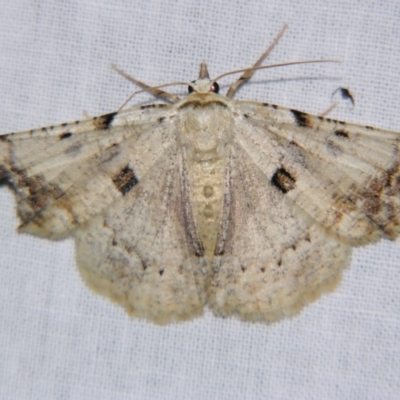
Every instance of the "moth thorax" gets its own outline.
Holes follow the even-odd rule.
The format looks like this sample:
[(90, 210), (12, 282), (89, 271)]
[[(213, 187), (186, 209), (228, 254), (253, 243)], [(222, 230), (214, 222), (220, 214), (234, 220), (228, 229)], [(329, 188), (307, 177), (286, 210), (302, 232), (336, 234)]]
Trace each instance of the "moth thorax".
[(200, 106), (193, 106), (185, 108), (180, 117), (181, 132), (184, 137), (182, 138), (184, 142), (193, 154), (206, 153), (210, 152), (214, 153), (218, 153), (219, 149), (223, 148), (230, 137), (231, 125), (231, 119), (228, 110), (221, 106), (215, 103), (207, 103)]

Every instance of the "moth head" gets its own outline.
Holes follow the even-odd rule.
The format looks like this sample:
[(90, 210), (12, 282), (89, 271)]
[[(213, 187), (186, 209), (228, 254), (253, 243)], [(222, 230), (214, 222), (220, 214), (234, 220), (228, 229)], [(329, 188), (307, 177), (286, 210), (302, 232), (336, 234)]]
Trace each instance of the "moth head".
[(219, 86), (217, 82), (210, 80), (210, 79), (206, 63), (202, 62), (200, 66), (199, 78), (196, 80), (191, 82), (191, 85), (188, 86), (189, 93), (193, 93), (193, 92), (205, 94), (210, 93), (219, 93)]

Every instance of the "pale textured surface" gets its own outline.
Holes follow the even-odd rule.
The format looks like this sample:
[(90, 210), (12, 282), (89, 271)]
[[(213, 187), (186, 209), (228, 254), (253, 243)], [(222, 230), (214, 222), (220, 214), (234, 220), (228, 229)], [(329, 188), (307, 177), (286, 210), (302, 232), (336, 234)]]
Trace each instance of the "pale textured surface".
[[(399, 385), (397, 374), (399, 356), (397, 283), (399, 279), (396, 247), (387, 242), (376, 248), (365, 248), (358, 252), (339, 293), (325, 298), (321, 305), (310, 308), (298, 318), (273, 327), (257, 326), (246, 327), (231, 321), (218, 321), (209, 317), (192, 323), (161, 330), (130, 321), (105, 302), (100, 312), (99, 298), (87, 294), (76, 276), (71, 277), (72, 253), (66, 249), (67, 259), (61, 254), (66, 245), (33, 240), (30, 252), (15, 248), (31, 238), (18, 236), (15, 246), (9, 237), (10, 229), (4, 232), (7, 243), (3, 249), (2, 281), (7, 282), (4, 292), (4, 354), (5, 397), (39, 397), (44, 396), (99, 397), (164, 397), (179, 395), (228, 397), (240, 393), (245, 397), (273, 396), (328, 397), (394, 397)], [(114, 88), (104, 79), (82, 77), (90, 86), (89, 93), (100, 105), (79, 97), (82, 84), (79, 77), (89, 61), (91, 72), (94, 64), (105, 71), (109, 61), (114, 61), (143, 80), (154, 83), (195, 77), (198, 62), (205, 58), (213, 75), (255, 59), (285, 21), (289, 22), (291, 31), (281, 51), (272, 55), (274, 61), (318, 57), (343, 59), (349, 74), (344, 82), (321, 82), (311, 87), (298, 82), (266, 85), (249, 85), (253, 93), (241, 89), (240, 98), (253, 98), (317, 113), (329, 106), (330, 95), (339, 85), (346, 84), (357, 98), (356, 114), (345, 119), (396, 129), (399, 125), (390, 104), (397, 104), (398, 83), (392, 66), (399, 64), (393, 49), (399, 36), (385, 27), (395, 28), (396, 8), (368, 5), (352, 10), (336, 7), (293, 10), (293, 5), (280, 2), (280, 8), (260, 10), (259, 5), (242, 10), (201, 10), (171, 4), (169, 9), (156, 14), (157, 4), (138, 8), (148, 19), (118, 8), (102, 8), (94, 13), (92, 8), (53, 10), (32, 10), (26, 25), (44, 28), (55, 24), (58, 34), (44, 35), (47, 61), (35, 56), (36, 63), (19, 61), (20, 68), (26, 75), (26, 64), (32, 74), (21, 86), (10, 90), (12, 79), (4, 79), (4, 131), (71, 119), (85, 109), (92, 113), (110, 110), (125, 97), (116, 87), (128, 88), (117, 79)], [(71, 61), (71, 69), (66, 73), (72, 47), (63, 48), (66, 60), (58, 55), (61, 39), (90, 51), (83, 64)], [(158, 37), (157, 56), (142, 32), (134, 33), (127, 28), (135, 26), (149, 33), (140, 21), (151, 21), (151, 37)], [(42, 65), (51, 66), (52, 49), (61, 67), (52, 66), (59, 86), (44, 71), (42, 84), (39, 69)], [(75, 42), (67, 33), (88, 18), (94, 23), (85, 25), (85, 33)], [(203, 28), (196, 31), (194, 21), (204, 21), (211, 26), (215, 50)], [(37, 100), (21, 108), (21, 96), (32, 96), (37, 85)], [(3, 63), (10, 63), (6, 48), (19, 39), (14, 36), (5, 40)], [(317, 69), (322, 76), (343, 74), (342, 66), (338, 69)], [(294, 72), (286, 70), (272, 76), (310, 76), (311, 72)], [(188, 51), (181, 59), (176, 57), (183, 49), (170, 38), (179, 36)], [(8, 227), (16, 223), (13, 211), (9, 208), (3, 219)], [(121, 47), (106, 41), (117, 34)], [(205, 47), (193, 48), (194, 36), (199, 44), (203, 38)], [(66, 96), (71, 96), (74, 107), (67, 110)], [(63, 25), (57, 22), (69, 15), (71, 19)], [(139, 48), (144, 71), (137, 62)], [(49, 255), (38, 261), (39, 250)], [(228, 39), (236, 28), (241, 35)], [(27, 32), (22, 38), (35, 37), (35, 33)], [(189, 35), (180, 35), (185, 26)], [(362, 61), (364, 49), (368, 63)], [(171, 63), (163, 53), (171, 54)], [(42, 15), (54, 16), (43, 21)], [(65, 79), (79, 79), (75, 84)], [(242, 24), (252, 29), (239, 29)], [(368, 35), (361, 27), (368, 26)], [(82, 51), (76, 53), (82, 59)]]

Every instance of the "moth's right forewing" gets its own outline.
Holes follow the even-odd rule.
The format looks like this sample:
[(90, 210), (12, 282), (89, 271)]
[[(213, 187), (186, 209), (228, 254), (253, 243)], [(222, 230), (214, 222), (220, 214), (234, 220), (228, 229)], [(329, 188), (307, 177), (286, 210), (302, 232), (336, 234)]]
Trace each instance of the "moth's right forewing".
[(16, 193), (21, 224), (21, 229), (44, 236), (56, 238), (67, 235), (78, 226), (100, 212), (135, 186), (167, 148), (173, 143), (172, 123), (168, 115), (169, 106), (162, 105), (144, 106), (116, 113), (108, 114), (87, 120), (29, 131), (1, 136), (0, 145), (0, 172)]

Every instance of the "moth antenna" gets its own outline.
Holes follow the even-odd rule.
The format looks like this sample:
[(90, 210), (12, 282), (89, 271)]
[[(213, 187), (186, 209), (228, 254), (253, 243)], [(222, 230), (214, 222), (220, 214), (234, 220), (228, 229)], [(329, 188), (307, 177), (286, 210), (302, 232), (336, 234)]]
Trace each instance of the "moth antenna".
[(177, 85), (188, 85), (188, 83), (179, 82), (175, 82), (156, 86), (152, 87), (134, 78), (118, 67), (114, 64), (111, 64), (112, 68), (119, 74), (129, 81), (142, 88), (142, 91), (134, 92), (128, 99), (121, 107), (121, 108), (125, 106), (127, 102), (129, 102), (133, 96), (139, 93), (144, 92), (148, 92), (154, 95), (154, 96), (162, 98), (173, 103), (176, 103), (180, 101), (179, 97), (173, 94), (159, 89), (159, 88), (168, 86)]
[[(249, 71), (252, 71), (251, 75), (258, 70), (279, 67), (297, 65), (301, 64), (320, 63), (327, 63), (331, 62), (336, 63), (342, 62), (338, 60), (304, 60), (302, 61), (297, 61), (281, 63), (267, 65), (263, 66), (255, 67), (250, 67), (237, 70), (230, 71), (222, 74), (218, 76), (212, 80), (212, 84), (224, 77), (237, 73)], [(237, 87), (236, 86), (234, 92), (230, 91), (233, 85), (232, 85), (227, 93), (226, 97), (231, 98), (233, 95)], [(240, 79), (234, 84), (234, 85), (245, 75), (244, 73)], [(245, 78), (248, 79), (250, 78)]]
[[(259, 67), (265, 59), (279, 42), (284, 33), (288, 27), (288, 23), (285, 23), (278, 34), (274, 39), (270, 46), (268, 48), (253, 65), (253, 69)], [(228, 91), (227, 96), (228, 98), (232, 98), (235, 92), (246, 80), (250, 79), (255, 71), (256, 70), (246, 69), (243, 74), (236, 82), (232, 84)]]

